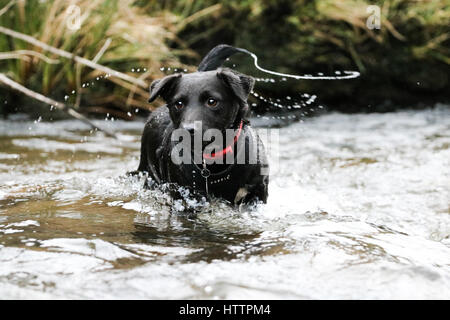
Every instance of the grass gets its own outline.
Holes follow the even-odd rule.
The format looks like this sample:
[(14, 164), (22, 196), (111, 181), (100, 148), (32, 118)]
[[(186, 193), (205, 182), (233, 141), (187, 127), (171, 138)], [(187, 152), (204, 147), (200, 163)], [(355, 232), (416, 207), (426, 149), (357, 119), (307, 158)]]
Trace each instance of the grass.
[[(284, 88), (259, 83), (259, 89), (273, 96), (290, 94), (294, 92), (314, 92), (328, 105), (339, 105), (344, 109), (356, 111), (383, 104), (390, 100), (394, 104), (412, 105), (419, 100), (437, 97), (450, 98), (448, 90), (450, 83), (449, 67), (450, 61), (450, 7), (446, 1), (434, 0), (296, 0), (292, 1), (284, 0), (271, 1), (261, 0), (244, 1), (224, 1), (220, 9), (209, 16), (188, 25), (179, 35), (197, 51), (203, 54), (216, 44), (223, 41), (246, 48), (258, 54), (261, 64), (281, 72), (302, 74), (322, 72), (329, 73), (338, 70), (359, 70), (363, 76), (358, 80), (352, 81), (318, 82), (308, 81), (288, 83)], [(381, 29), (369, 29), (366, 24), (371, 13), (366, 11), (369, 5), (378, 5), (381, 13)], [(256, 74), (251, 62), (237, 62), (239, 69), (247, 73)], [(215, 1), (202, 0), (203, 9), (211, 6)], [(175, 6), (171, 11), (176, 12)]]
[[(386, 100), (406, 104), (429, 97), (448, 96), (450, 53), (450, 7), (442, 0), (275, 0), (217, 1), (207, 0), (165, 1), (131, 0), (58, 0), (48, 1), (0, 0), (0, 25), (32, 36), (50, 45), (149, 82), (164, 75), (159, 68), (168, 66), (194, 70), (201, 57), (215, 45), (225, 43), (246, 48), (257, 54), (262, 65), (281, 72), (302, 74), (322, 72), (331, 73), (337, 70), (359, 70), (363, 76), (359, 80), (323, 82), (307, 81), (288, 81), (283, 87), (258, 82), (257, 89), (272, 96), (290, 95), (294, 92), (316, 93), (325, 104), (342, 106), (343, 110), (357, 111), (384, 104)], [(85, 113), (109, 114), (126, 119), (137, 110), (148, 109), (148, 90), (113, 77), (96, 81), (103, 73), (66, 59), (47, 53), (20, 40), (0, 35), (0, 71), (28, 88), (58, 100), (68, 96), (68, 102)], [(381, 30), (371, 30), (366, 26), (368, 5), (378, 5), (381, 11)], [(72, 21), (67, 10), (72, 3), (80, 8), (82, 19), (80, 29), (74, 31), (66, 26)], [(0, 94), (15, 106), (25, 106), (31, 103), (22, 101), (22, 97), (0, 87)], [(249, 59), (244, 57), (236, 62), (239, 71), (258, 76)], [(0, 100), (0, 107), (5, 112), (15, 111), (3, 106)]]
[[(187, 67), (179, 62), (179, 57), (185, 55), (196, 55), (191, 51), (186, 49), (175, 51), (170, 49), (168, 43), (178, 41), (175, 31), (179, 19), (166, 11), (154, 16), (148, 15), (145, 9), (134, 5), (132, 0), (81, 0), (77, 1), (56, 0), (52, 1), (0, 1), (0, 8), (4, 8), (9, 4), (13, 3), (0, 17), (0, 24), (25, 34), (30, 35), (47, 44), (128, 74), (150, 82), (155, 78), (163, 75), (159, 68), (166, 66), (177, 66), (181, 68)], [(109, 109), (114, 108), (116, 114), (126, 118), (125, 114), (138, 108), (147, 109), (148, 90), (130, 84), (112, 77), (107, 80), (97, 81), (105, 75), (101, 72), (84, 66), (68, 59), (63, 59), (57, 55), (49, 54), (23, 41), (0, 35), (0, 70), (16, 82), (45, 95), (61, 100), (65, 98), (76, 107), (82, 106), (84, 111), (104, 113)], [(68, 27), (75, 21), (69, 10), (71, 4), (76, 4), (80, 10), (81, 23), (79, 30)]]

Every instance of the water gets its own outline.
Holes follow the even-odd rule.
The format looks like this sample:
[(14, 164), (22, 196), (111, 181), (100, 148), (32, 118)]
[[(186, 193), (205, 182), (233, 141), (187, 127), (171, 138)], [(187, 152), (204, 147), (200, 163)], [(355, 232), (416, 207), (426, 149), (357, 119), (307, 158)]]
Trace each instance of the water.
[(271, 70), (266, 69), (261, 67), (258, 63), (258, 59), (257, 55), (245, 49), (240, 48), (236, 49), (241, 52), (245, 53), (251, 56), (253, 60), (255, 67), (259, 70), (263, 72), (284, 78), (289, 77), (287, 78), (292, 78), (298, 80), (336, 80), (353, 79), (359, 77), (360, 73), (356, 71), (335, 71), (334, 76), (325, 76), (322, 74), (314, 75), (316, 76), (310, 75), (295, 75), (282, 73)]
[(203, 207), (197, 216), (171, 213), (171, 199), (161, 191), (142, 190), (143, 178), (126, 178), (123, 173), (136, 169), (139, 161), (140, 137), (143, 124), (138, 122), (102, 121), (96, 123), (117, 132), (121, 139), (117, 141), (74, 121), (48, 123), (37, 121), (0, 121), (0, 295), (3, 299), (54, 298), (87, 299), (131, 298), (136, 299), (395, 299), (450, 299), (450, 109), (442, 106), (433, 110), (357, 115), (330, 114), (294, 123), (279, 130), (279, 158), (270, 157), (274, 173), (271, 178), (268, 204), (259, 206), (252, 211), (235, 212), (219, 201), (213, 201)]

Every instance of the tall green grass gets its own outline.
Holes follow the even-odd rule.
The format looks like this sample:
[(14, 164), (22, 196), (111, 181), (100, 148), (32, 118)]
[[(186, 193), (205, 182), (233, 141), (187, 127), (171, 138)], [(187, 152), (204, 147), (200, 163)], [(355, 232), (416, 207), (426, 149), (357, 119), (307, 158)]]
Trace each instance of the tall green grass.
[[(273, 1), (263, 0), (232, 1), (221, 1), (221, 8), (208, 16), (187, 25), (178, 34), (187, 43), (202, 55), (217, 43), (225, 42), (246, 48), (258, 54), (260, 63), (264, 66), (288, 73), (331, 73), (337, 70), (359, 70), (362, 75), (358, 80), (329, 82), (299, 81), (287, 83), (284, 88), (258, 82), (258, 88), (273, 96), (302, 91), (320, 93), (319, 98), (330, 105), (342, 104), (342, 109), (356, 111), (389, 101), (409, 105), (418, 100), (441, 96), (450, 97), (449, 91), (450, 81), (449, 67), (450, 61), (450, 7), (448, 1), (434, 0), (280, 0)], [(369, 29), (366, 23), (371, 13), (366, 11), (369, 5), (378, 5), (381, 12), (381, 29)], [(236, 63), (241, 71), (252, 74), (256, 72), (250, 61), (244, 61), (245, 57)], [(186, 9), (171, 1), (164, 1), (165, 5), (173, 5), (169, 10), (183, 16)], [(216, 1), (203, 0), (195, 3), (202, 5), (195, 10), (211, 7)]]
[[(258, 82), (257, 90), (280, 96), (294, 92), (315, 92), (324, 103), (342, 105), (353, 111), (388, 100), (407, 103), (430, 96), (448, 95), (450, 54), (450, 7), (445, 0), (252, 0), (238, 1), (188, 0), (184, 1), (166, 0), (46, 0), (0, 0), (0, 13), (9, 3), (13, 5), (0, 16), (0, 25), (32, 36), (48, 44), (91, 60), (98, 56), (98, 63), (143, 79), (148, 82), (164, 75), (159, 68), (170, 66), (194, 70), (201, 57), (217, 44), (224, 43), (247, 48), (257, 54), (262, 65), (285, 73), (330, 73), (336, 70), (358, 69), (363, 76), (358, 80), (330, 82), (298, 81), (287, 82), (283, 87)], [(24, 42), (0, 34), (0, 71), (29, 88), (59, 100), (68, 95), (68, 101), (83, 111), (102, 114), (114, 112), (118, 116), (126, 118), (129, 110), (147, 109), (148, 91), (115, 78), (95, 80), (102, 76), (100, 72), (47, 53)], [(82, 15), (81, 29), (74, 31), (67, 27), (67, 9), (72, 3), (80, 7)], [(368, 5), (378, 5), (381, 10), (381, 30), (371, 30), (366, 26)], [(258, 76), (249, 58), (244, 56), (237, 64), (238, 70)], [(0, 87), (0, 94), (16, 106), (27, 104), (19, 101), (22, 97)], [(35, 51), (35, 55), (25, 54), (22, 50)]]
[[(96, 59), (98, 63), (150, 82), (153, 78), (162, 76), (160, 68), (164, 66), (172, 66), (187, 67), (179, 63), (179, 57), (183, 55), (193, 55), (191, 51), (185, 49), (176, 51), (171, 50), (168, 44), (177, 40), (175, 29), (179, 21), (177, 16), (161, 11), (150, 14), (142, 8), (134, 5), (132, 0), (87, 0), (69, 1), (65, 0), (43, 1), (16, 1), (0, 18), (0, 25), (31, 36), (47, 44), (90, 60)], [(112, 77), (105, 81), (102, 73), (67, 59), (45, 52), (21, 40), (0, 34), (0, 45), (0, 72), (6, 73), (10, 78), (33, 90), (60, 100), (64, 98), (77, 107), (82, 105), (83, 111), (105, 113), (111, 109), (115, 109), (118, 116), (125, 116), (131, 110), (138, 108), (147, 109), (148, 91)], [(69, 9), (71, 5), (76, 5), (80, 10), (80, 29), (73, 29), (74, 16)], [(0, 0), (0, 10), (12, 2)], [(40, 53), (51, 59), (52, 64), (36, 55)], [(20, 104), (17, 98), (10, 103)], [(36, 54), (30, 55), (30, 50)]]

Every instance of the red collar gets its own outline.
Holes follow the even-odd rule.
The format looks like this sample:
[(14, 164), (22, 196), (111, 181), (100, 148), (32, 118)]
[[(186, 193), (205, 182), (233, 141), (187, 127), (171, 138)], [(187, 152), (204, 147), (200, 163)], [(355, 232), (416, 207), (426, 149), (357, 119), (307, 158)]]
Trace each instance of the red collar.
[(218, 152), (217, 152), (210, 154), (203, 153), (203, 158), (208, 159), (214, 159), (225, 156), (228, 153), (233, 153), (233, 149), (232, 147), (237, 141), (238, 140), (242, 130), (243, 126), (243, 121), (241, 121), (236, 135), (235, 135), (233, 143), (229, 145), (224, 149)]

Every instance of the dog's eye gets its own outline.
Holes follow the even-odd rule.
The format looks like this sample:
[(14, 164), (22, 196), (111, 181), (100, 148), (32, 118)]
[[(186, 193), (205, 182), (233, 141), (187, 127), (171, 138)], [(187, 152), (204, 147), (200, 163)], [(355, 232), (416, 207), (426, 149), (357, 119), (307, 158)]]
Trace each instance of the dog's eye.
[(206, 103), (208, 107), (215, 107), (218, 103), (218, 101), (212, 98), (209, 98)]
[(183, 101), (179, 100), (180, 101), (176, 101), (174, 104), (176, 109), (180, 110), (181, 109), (185, 106), (184, 105)]

